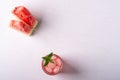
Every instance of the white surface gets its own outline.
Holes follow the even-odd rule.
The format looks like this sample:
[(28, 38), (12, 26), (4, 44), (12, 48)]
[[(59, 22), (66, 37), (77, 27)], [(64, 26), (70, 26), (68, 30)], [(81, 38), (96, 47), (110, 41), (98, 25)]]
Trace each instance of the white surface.
[[(120, 24), (120, 0), (0, 0), (0, 12), (1, 10), (0, 17), (0, 49), (0, 80), (120, 80)], [(29, 9), (38, 19), (42, 18), (42, 22), (34, 36), (29, 37), (13, 30), (8, 27), (10, 18), (10, 12), (13, 7), (23, 5)], [(47, 75), (42, 71), (41, 64), (41, 57), (51, 52), (54, 52), (61, 56), (64, 61), (65, 61), (63, 73), (55, 76), (51, 76)]]

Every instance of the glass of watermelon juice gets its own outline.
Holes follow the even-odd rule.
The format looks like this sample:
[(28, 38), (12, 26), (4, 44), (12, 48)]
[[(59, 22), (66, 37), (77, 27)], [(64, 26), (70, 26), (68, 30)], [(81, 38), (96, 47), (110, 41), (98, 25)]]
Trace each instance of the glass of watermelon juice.
[(52, 53), (50, 53), (50, 54), (44, 57), (41, 58), (43, 58), (42, 63), (42, 68), (45, 73), (49, 75), (55, 75), (61, 72), (63, 68), (63, 62), (61, 58), (57, 55)]

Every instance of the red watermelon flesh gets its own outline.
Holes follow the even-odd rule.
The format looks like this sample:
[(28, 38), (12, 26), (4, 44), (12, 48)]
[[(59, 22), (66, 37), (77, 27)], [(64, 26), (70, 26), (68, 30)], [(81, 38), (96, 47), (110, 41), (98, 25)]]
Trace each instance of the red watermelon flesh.
[(38, 22), (35, 18), (28, 10), (28, 9), (23, 6), (17, 6), (19, 7), (15, 7), (12, 11), (13, 16), (14, 15), (19, 19), (17, 20), (11, 20), (10, 25), (10, 26), (16, 30), (20, 31), (29, 35), (31, 35), (34, 30), (36, 27), (38, 23)]
[(21, 31), (27, 34), (29, 34), (31, 30), (31, 27), (30, 29), (29, 25), (26, 24), (21, 21), (11, 20), (10, 27), (11, 27), (19, 31)]
[(19, 7), (15, 7), (15, 8), (12, 12), (13, 14), (21, 20), (22, 20), (28, 24), (28, 25), (33, 26), (35, 24), (35, 20), (36, 20), (34, 16), (32, 16), (32, 15), (28, 10), (28, 9), (22, 6), (17, 6)]

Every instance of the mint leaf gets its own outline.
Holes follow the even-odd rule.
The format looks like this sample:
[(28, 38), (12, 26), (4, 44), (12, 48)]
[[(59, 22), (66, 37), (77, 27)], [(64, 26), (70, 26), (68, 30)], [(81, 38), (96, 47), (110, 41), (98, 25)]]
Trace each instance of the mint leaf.
[(47, 60), (46, 60), (44, 66), (48, 66), (46, 65), (50, 62)]
[(52, 63), (54, 63), (52, 59), (49, 61)]
[(46, 60), (47, 58), (46, 57), (42, 57), (42, 59)]
[(48, 56), (50, 59), (53, 55), (53, 52), (51, 52)]
[(49, 62), (54, 63), (52, 59), (50, 58), (53, 56), (53, 52), (51, 52), (48, 56), (44, 57), (41, 58), (45, 60), (45, 62), (44, 66), (48, 66), (47, 65)]

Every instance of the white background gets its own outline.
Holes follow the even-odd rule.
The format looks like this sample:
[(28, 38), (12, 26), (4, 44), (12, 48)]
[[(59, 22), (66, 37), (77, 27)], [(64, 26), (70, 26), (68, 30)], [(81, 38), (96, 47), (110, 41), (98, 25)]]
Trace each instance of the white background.
[[(120, 0), (1, 0), (0, 3), (0, 60), (0, 80), (120, 80)], [(10, 15), (11, 13), (10, 11), (16, 6), (20, 6), (18, 5), (22, 5), (28, 8), (33, 15), (39, 20), (41, 19), (41, 23), (33, 36), (29, 37), (10, 28), (9, 27), (9, 23), (11, 19)], [(51, 52), (53, 52), (61, 56), (64, 61), (64, 68), (62, 73), (54, 76), (50, 76), (46, 74), (42, 71), (41, 64), (41, 57)]]

